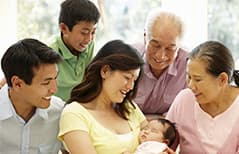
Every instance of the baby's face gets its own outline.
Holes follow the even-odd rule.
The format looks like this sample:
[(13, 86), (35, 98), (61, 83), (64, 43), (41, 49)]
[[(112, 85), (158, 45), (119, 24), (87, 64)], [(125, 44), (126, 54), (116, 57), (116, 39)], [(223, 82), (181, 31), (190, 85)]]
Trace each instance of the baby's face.
[(166, 128), (165, 127), (162, 123), (157, 120), (153, 120), (151, 121), (150, 121), (146, 127), (140, 132), (139, 139), (140, 143), (147, 141), (154, 141), (163, 142), (164, 140), (164, 138), (163, 133), (164, 133)]

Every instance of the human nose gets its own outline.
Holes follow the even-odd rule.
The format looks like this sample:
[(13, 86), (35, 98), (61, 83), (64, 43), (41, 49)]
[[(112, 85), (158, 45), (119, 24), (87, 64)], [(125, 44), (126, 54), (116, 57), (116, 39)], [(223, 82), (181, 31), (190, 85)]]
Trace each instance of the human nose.
[(188, 80), (190, 81), (187, 81), (188, 88), (192, 90), (193, 90), (195, 89), (195, 85), (192, 80)]
[(149, 129), (147, 128), (146, 128), (142, 130), (144, 134), (148, 134), (149, 133)]
[(52, 94), (56, 93), (57, 89), (57, 84), (58, 86), (57, 81), (56, 79), (55, 79), (51, 81), (51, 85), (49, 90), (51, 94)]
[(89, 42), (88, 43), (92, 41), (94, 37), (94, 34), (91, 34), (91, 33), (87, 35), (85, 39), (87, 41), (85, 42)]
[(162, 59), (165, 60), (167, 59), (167, 54), (165, 48), (162, 47), (160, 48), (156, 51), (156, 54), (155, 54), (158, 59)]
[(127, 88), (127, 89), (132, 90), (134, 87), (134, 81), (130, 81), (132, 80), (128, 81), (127, 86), (126, 84)]

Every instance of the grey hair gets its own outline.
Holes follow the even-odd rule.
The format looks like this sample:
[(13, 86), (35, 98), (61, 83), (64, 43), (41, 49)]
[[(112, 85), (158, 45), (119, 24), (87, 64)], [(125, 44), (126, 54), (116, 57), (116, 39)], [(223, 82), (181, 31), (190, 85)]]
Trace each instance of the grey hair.
[(151, 31), (153, 27), (154, 26), (159, 23), (160, 23), (159, 25), (169, 26), (173, 26), (177, 31), (178, 37), (181, 38), (183, 37), (184, 27), (183, 23), (180, 17), (173, 13), (163, 9), (159, 8), (154, 8), (156, 9), (151, 10), (148, 15), (146, 19), (145, 26), (145, 31), (148, 38), (151, 34)]

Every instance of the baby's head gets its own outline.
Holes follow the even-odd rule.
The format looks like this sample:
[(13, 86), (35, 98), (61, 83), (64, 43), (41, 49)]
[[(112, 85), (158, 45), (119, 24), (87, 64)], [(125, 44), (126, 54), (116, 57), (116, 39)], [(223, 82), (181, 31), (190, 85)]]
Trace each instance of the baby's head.
[(175, 127), (173, 123), (166, 119), (161, 118), (157, 118), (159, 119), (156, 119), (149, 121), (148, 125), (140, 132), (139, 138), (139, 142), (141, 143), (147, 141), (156, 141), (164, 143), (168, 145), (169, 146), (171, 146), (174, 141), (176, 137), (176, 131)]

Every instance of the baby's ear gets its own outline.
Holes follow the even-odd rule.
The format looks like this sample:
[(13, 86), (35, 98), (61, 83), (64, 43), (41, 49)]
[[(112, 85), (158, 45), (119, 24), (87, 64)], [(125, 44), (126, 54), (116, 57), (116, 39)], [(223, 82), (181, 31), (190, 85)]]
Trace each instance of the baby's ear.
[(170, 141), (168, 139), (164, 139), (163, 142), (164, 143), (167, 145), (169, 145)]

